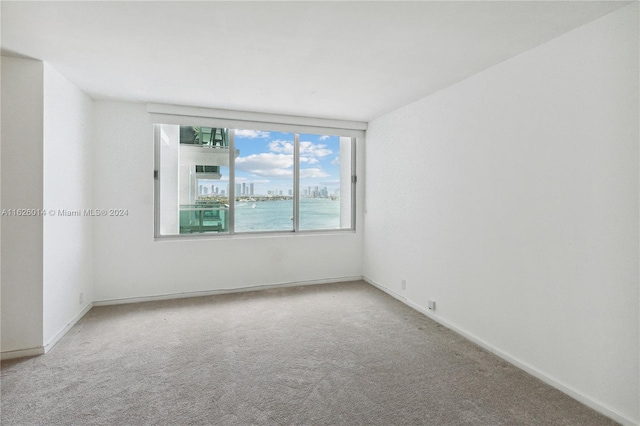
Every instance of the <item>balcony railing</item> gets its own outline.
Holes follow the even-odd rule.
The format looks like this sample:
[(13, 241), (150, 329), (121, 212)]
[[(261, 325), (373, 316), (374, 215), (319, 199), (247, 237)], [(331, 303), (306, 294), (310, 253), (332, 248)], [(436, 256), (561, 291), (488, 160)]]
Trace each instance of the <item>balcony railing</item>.
[(208, 203), (206, 204), (180, 205), (180, 234), (212, 232), (228, 232), (228, 207), (219, 203)]

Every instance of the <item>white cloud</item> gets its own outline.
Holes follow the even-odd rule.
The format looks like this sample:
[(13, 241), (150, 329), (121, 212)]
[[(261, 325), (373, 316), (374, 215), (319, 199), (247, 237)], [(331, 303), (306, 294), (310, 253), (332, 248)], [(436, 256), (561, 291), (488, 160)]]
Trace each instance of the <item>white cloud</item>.
[(332, 165), (338, 165), (340, 164), (340, 160), (339, 156), (336, 156), (331, 162)]
[(253, 154), (246, 157), (238, 157), (235, 161), (236, 166), (238, 169), (253, 173), (256, 175), (263, 177), (287, 177), (292, 176), (293, 157), (289, 155), (270, 153), (261, 153), (259, 154)]
[(327, 148), (326, 144), (314, 144), (313, 142), (305, 141), (301, 141), (300, 144), (300, 156), (317, 157), (321, 158), (331, 154), (333, 152)]
[(319, 162), (319, 160), (315, 158), (309, 157), (301, 157), (300, 160), (301, 163), (314, 164), (320, 163)]
[(267, 177), (278, 178), (289, 178), (293, 176), (293, 172), (292, 170), (284, 169), (264, 169), (262, 170), (255, 170), (254, 172), (259, 175)]
[[(332, 154), (332, 150), (328, 149), (326, 144), (315, 144), (309, 141), (302, 141), (300, 144), (300, 156), (308, 158), (321, 158)], [(269, 149), (273, 152), (288, 154), (293, 154), (294, 146), (291, 141), (279, 140), (274, 140), (269, 145)]]
[(288, 154), (290, 155), (293, 154), (293, 150), (294, 146), (292, 142), (283, 140), (275, 140), (269, 143), (269, 149), (273, 152)]
[(320, 168), (309, 168), (305, 169), (301, 169), (300, 172), (300, 177), (303, 178), (317, 178), (326, 177), (330, 176), (326, 173)]
[(247, 130), (245, 130), (239, 129), (235, 131), (235, 135), (239, 137), (249, 138), (253, 139), (258, 138), (268, 138), (270, 135), (270, 133), (265, 131)]
[(331, 137), (327, 135), (323, 135), (318, 139), (322, 141), (327, 139)]
[[(293, 157), (294, 145), (292, 141), (284, 140), (274, 140), (269, 143), (269, 149), (271, 152), (256, 154), (237, 158), (235, 162), (238, 169), (250, 172), (262, 177), (291, 177), (293, 173)], [(307, 141), (302, 141), (300, 144), (300, 164), (313, 165), (318, 164), (320, 159), (332, 154), (332, 151), (324, 144), (317, 144)], [(319, 167), (302, 169), (300, 170), (301, 178), (320, 178), (330, 176)]]

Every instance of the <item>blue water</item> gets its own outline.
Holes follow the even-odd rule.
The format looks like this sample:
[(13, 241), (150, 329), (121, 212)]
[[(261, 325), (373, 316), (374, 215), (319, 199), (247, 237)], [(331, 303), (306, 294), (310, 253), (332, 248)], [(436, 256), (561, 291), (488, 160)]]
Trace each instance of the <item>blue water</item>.
[[(293, 200), (276, 201), (235, 202), (235, 232), (285, 231), (293, 231)], [(327, 199), (311, 199), (303, 198), (300, 202), (300, 230), (323, 229), (340, 229), (340, 201)], [(251, 207), (255, 204), (255, 208)]]

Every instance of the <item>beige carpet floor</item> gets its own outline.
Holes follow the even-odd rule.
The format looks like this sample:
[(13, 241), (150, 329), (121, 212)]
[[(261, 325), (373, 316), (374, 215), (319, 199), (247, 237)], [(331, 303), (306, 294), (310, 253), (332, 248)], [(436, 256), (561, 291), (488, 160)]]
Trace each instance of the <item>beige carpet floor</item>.
[(291, 425), (606, 425), (615, 423), (457, 335), (364, 282), (352, 282), (93, 308), (46, 356), (1, 362), (1, 425)]

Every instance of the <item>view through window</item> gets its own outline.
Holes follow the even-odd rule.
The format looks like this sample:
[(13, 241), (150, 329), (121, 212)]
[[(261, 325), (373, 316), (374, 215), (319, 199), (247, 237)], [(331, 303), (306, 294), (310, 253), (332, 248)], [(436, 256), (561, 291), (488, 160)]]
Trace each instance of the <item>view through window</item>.
[(184, 126), (162, 124), (156, 126), (156, 145), (158, 150), (157, 221), (156, 233), (160, 236), (211, 233), (233, 233), (353, 229), (353, 152), (355, 144), (353, 138), (329, 135), (258, 130)]

